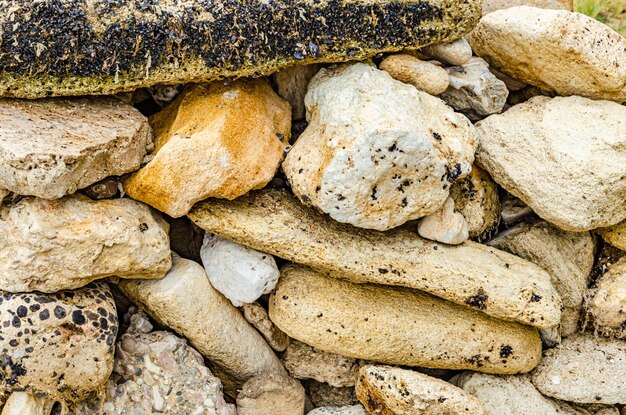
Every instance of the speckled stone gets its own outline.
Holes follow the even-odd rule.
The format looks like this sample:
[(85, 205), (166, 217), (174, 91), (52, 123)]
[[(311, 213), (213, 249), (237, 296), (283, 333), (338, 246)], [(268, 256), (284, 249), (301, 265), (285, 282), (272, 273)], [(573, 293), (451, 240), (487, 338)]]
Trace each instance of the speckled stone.
[(64, 291), (52, 294), (30, 293), (14, 294), (0, 291), (0, 402), (4, 394), (22, 390), (43, 395), (55, 400), (70, 403), (87, 397), (92, 393), (102, 388), (112, 371), (114, 344), (118, 327), (118, 320), (111, 292), (106, 284), (96, 283), (76, 291)]
[(33, 98), (54, 95), (110, 94), (149, 85), (207, 81), (215, 78), (266, 75), (282, 67), (298, 63), (343, 61), (349, 59), (360, 60), (378, 53), (453, 41), (468, 33), (476, 24), (481, 12), (481, 0), (376, 1), (314, 0), (222, 1), (202, 0), (191, 2), (168, 0), (156, 2), (110, 0), (50, 2), (27, 2), (8, 0), (0, 13), (0, 31), (3, 40), (0, 47), (0, 95)]

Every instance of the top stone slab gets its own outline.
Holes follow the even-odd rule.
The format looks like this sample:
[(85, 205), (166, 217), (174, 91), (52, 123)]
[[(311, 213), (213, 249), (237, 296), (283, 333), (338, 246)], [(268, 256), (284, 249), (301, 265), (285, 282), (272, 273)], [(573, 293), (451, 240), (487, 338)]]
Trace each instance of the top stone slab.
[(463, 36), (475, 26), (481, 14), (481, 0), (321, 0), (198, 0), (194, 1), (162, 0), (157, 1), (81, 0), (34, 2), (6, 0), (0, 9), (0, 96), (27, 98), (64, 95), (109, 94), (157, 84), (199, 82), (229, 77), (256, 76), (266, 75), (286, 66), (301, 63), (360, 60), (378, 53), (421, 47), (435, 43), (450, 42)]

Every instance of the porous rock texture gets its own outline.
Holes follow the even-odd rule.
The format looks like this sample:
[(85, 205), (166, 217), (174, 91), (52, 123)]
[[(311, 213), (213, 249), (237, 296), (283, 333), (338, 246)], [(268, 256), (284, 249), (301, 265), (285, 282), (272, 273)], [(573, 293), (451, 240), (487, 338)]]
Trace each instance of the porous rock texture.
[(613, 225), (626, 218), (626, 180), (623, 180), (626, 161), (626, 107), (609, 101), (596, 101), (581, 97), (561, 97), (551, 98), (539, 96), (513, 107), (501, 114), (493, 115), (477, 124), (480, 136), (480, 141), (476, 155), (477, 163), (489, 173), (497, 183), (531, 207), (538, 215), (565, 230), (582, 231)]
[(186, 337), (193, 346), (216, 366), (214, 370), (224, 371), (226, 378), (221, 378), (227, 391), (231, 392), (252, 377), (265, 372), (285, 372), (280, 361), (258, 332), (247, 323), (241, 314), (230, 302), (211, 286), (201, 265), (174, 255), (174, 260), (172, 268), (165, 277), (159, 280), (128, 280), (120, 281), (118, 286), (131, 300), (140, 305), (156, 320)]
[(424, 238), (452, 245), (457, 245), (466, 241), (469, 236), (469, 231), (467, 222), (464, 216), (460, 213), (455, 211), (454, 199), (448, 197), (444, 205), (437, 211), (423, 218), (419, 221), (417, 229), (420, 236)]
[[(188, 215), (195, 223), (206, 230), (255, 249), (310, 267), (326, 274), (355, 281), (404, 286), (419, 289), (463, 305), (472, 307), (499, 318), (514, 320), (544, 328), (553, 327), (559, 323), (561, 303), (547, 273), (536, 265), (512, 255), (477, 243), (467, 242), (455, 248), (421, 239), (413, 232), (401, 229), (384, 232), (360, 229), (330, 220), (313, 209), (302, 206), (297, 199), (286, 191), (267, 189), (251, 193), (234, 201), (206, 200), (196, 206)], [(532, 301), (533, 295), (542, 297), (540, 301)]]
[(371, 414), (384, 415), (423, 414), (444, 415), (485, 415), (484, 410), (478, 399), (459, 388), (447, 382), (413, 371), (394, 367), (368, 365), (361, 368), (357, 379), (356, 392), (360, 401)]
[(588, 279), (594, 264), (596, 247), (595, 239), (587, 232), (570, 232), (564, 231), (545, 221), (540, 221), (533, 223), (522, 223), (501, 233), (487, 244), (511, 253), (535, 263), (547, 271), (551, 275), (553, 284), (561, 298), (563, 306), (560, 328), (561, 336), (567, 336), (577, 331), (583, 302), (583, 297), (587, 287)]
[(450, 42), (468, 33), (480, 18), (481, 0), (397, 1), (385, 0), (380, 2), (331, 0), (322, 2), (301, 0), (287, 7), (280, 1), (195, 1), (193, 6), (173, 0), (160, 1), (158, 6), (99, 0), (87, 2), (72, 0), (62, 3), (34, 2), (12, 2), (0, 12), (4, 40), (0, 48), (0, 95), (29, 98), (57, 95), (111, 94), (157, 84), (173, 84), (205, 81), (219, 78), (266, 75), (282, 67), (296, 64), (364, 59), (382, 52), (421, 47), (432, 43)]
[(568, 337), (557, 347), (546, 351), (537, 369), (533, 372), (532, 379), (534, 384), (541, 393), (555, 398), (577, 403), (620, 404), (626, 403), (626, 357), (624, 351), (624, 342), (620, 340), (600, 338), (588, 333), (580, 333)]
[(307, 414), (310, 415), (369, 415), (361, 405), (352, 405), (354, 406), (334, 407), (323, 407), (317, 408)]
[(153, 157), (148, 164), (124, 181), (124, 190), (133, 198), (144, 202), (173, 217), (184, 216), (197, 201), (210, 197), (233, 199), (246, 193), (250, 190), (264, 187), (273, 177), (283, 157), (283, 147), (289, 140), (291, 117), (289, 104), (277, 96), (265, 80), (240, 80), (231, 84), (219, 82), (188, 86), (174, 102), (149, 120), (156, 138)]
[(396, 80), (412, 85), (418, 89), (432, 95), (438, 95), (445, 91), (449, 84), (448, 75), (444, 69), (431, 62), (423, 61), (409, 54), (395, 54), (386, 58), (380, 63), (379, 68), (388, 73)]
[(246, 321), (252, 325), (265, 339), (272, 349), (281, 352), (286, 350), (290, 343), (290, 338), (277, 327), (273, 323), (269, 318), (267, 312), (263, 306), (255, 302), (256, 303), (244, 304), (241, 309), (241, 310)]
[(21, 199), (14, 206), (0, 206), (0, 289), (13, 292), (39, 291), (48, 292), (81, 287), (94, 280), (112, 276), (123, 278), (162, 278), (171, 266), (167, 223), (147, 206), (130, 199), (115, 199), (94, 201), (83, 195), (74, 195), (55, 200), (46, 200), (32, 197)]
[(315, 407), (337, 407), (350, 406), (358, 403), (356, 396), (354, 387), (334, 387), (326, 383), (313, 380), (307, 380), (307, 391), (311, 401)]
[(118, 325), (116, 309), (110, 290), (105, 283), (95, 283), (87, 287), (72, 291), (61, 291), (53, 294), (0, 292), (0, 319), (2, 323), (0, 334), (0, 402), (12, 391), (24, 391), (67, 404), (86, 398), (102, 389), (112, 371), (114, 346)]
[(612, 337), (622, 338), (626, 337), (626, 317), (624, 313), (626, 312), (626, 258), (622, 258), (615, 263), (610, 265), (608, 269), (596, 282), (595, 287), (589, 290), (585, 303), (586, 315), (595, 332)]
[(33, 101), (23, 100), (0, 100), (0, 187), (21, 195), (31, 195), (47, 199), (56, 199), (110, 176), (132, 172), (138, 168), (147, 152), (152, 148), (152, 134), (146, 118), (136, 109), (115, 98), (101, 98), (50, 99)]
[(169, 414), (238, 415), (235, 406), (224, 401), (220, 382), (204, 364), (202, 356), (182, 339), (167, 331), (152, 331), (152, 326), (143, 314), (137, 313), (130, 316), (130, 325), (117, 343), (114, 369), (105, 389), (103, 399), (90, 399), (79, 403), (73, 412), (77, 415), (91, 415), (102, 414), (119, 415), (154, 414), (158, 413)]
[(536, 329), (513, 322), (503, 321), (415, 290), (367, 284), (357, 284), (335, 278), (326, 277), (306, 267), (291, 265), (281, 269), (281, 279), (270, 299), (269, 314), (272, 321), (291, 337), (328, 352), (389, 364), (454, 369), (467, 369), (495, 373), (511, 373), (528, 372), (538, 364), (541, 352), (541, 343)]
[(578, 95), (596, 99), (612, 100), (621, 103), (626, 101), (626, 52), (626, 39), (607, 26), (588, 16), (563, 10), (550, 10), (532, 7), (520, 6), (496, 11), (483, 17), (470, 36), (470, 41), (473, 51), (496, 69), (514, 78), (547, 91), (553, 91), (562, 96)]
[(283, 168), (293, 191), (303, 203), (314, 206), (338, 221), (369, 229), (386, 230), (432, 213), (441, 207), (448, 196), (450, 183), (468, 174), (471, 169), (477, 139), (474, 127), (465, 117), (454, 112), (439, 99), (394, 79), (385, 72), (362, 62), (329, 70), (323, 69), (311, 80), (305, 100), (309, 123), (286, 157)]
[(241, 391), (237, 397), (237, 405), (238, 415), (303, 415), (305, 404), (305, 393), (304, 389), (299, 382), (291, 378), (287, 374), (271, 373), (265, 373), (254, 377), (248, 380), (243, 386)]
[(605, 228), (597, 229), (596, 232), (600, 234), (604, 241), (621, 250), (626, 252), (626, 220), (613, 226)]

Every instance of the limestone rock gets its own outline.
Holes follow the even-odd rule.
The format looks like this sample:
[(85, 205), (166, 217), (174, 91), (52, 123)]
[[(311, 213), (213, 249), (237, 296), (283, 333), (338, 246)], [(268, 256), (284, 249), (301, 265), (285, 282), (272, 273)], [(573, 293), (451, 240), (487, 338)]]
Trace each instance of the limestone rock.
[(591, 322), (595, 332), (608, 336), (620, 338), (626, 338), (626, 317), (624, 314), (626, 311), (626, 258), (622, 258), (617, 262), (611, 265), (606, 273), (599, 278), (595, 287), (588, 292), (586, 302), (586, 307), (587, 317)]
[(379, 2), (334, 0), (326, 2), (304, 2), (295, 7), (287, 7), (281, 2), (214, 1), (199, 0), (192, 7), (177, 0), (160, 0), (157, 7), (128, 7), (124, 2), (70, 0), (58, 5), (17, 3), (0, 11), (0, 23), (6, 27), (0, 49), (0, 95), (27, 98), (37, 98), (54, 95), (110, 94), (158, 84), (174, 84), (232, 78), (267, 75), (281, 68), (297, 64), (365, 59), (380, 53), (420, 47), (433, 43), (451, 42), (467, 34), (480, 18), (481, 0), (404, 1), (400, 3), (387, 0)]
[(450, 196), (454, 201), (454, 207), (456, 211), (462, 214), (468, 224), (469, 238), (481, 240), (488, 236), (497, 229), (500, 221), (501, 207), (498, 194), (498, 187), (489, 174), (474, 164), (471, 173), (466, 177), (455, 182), (452, 186), (450, 192)]
[(597, 231), (602, 237), (604, 241), (621, 250), (626, 252), (626, 221), (623, 221), (615, 225), (607, 228), (598, 229)]
[(476, 132), (469, 120), (453, 111), (441, 100), (394, 79), (386, 73), (364, 63), (345, 65), (331, 70), (323, 69), (311, 80), (305, 101), (309, 117), (309, 125), (296, 142), (283, 163), (283, 169), (294, 192), (303, 203), (314, 206), (338, 221), (369, 229), (386, 230), (434, 212), (443, 205), (449, 193), (449, 185), (456, 179), (466, 176), (471, 169), (476, 145)]
[[(231, 201), (207, 200), (196, 206), (189, 216), (198, 226), (236, 242), (310, 267), (326, 274), (359, 282), (406, 286), (428, 292), (454, 302), (475, 308), (499, 318), (519, 321), (543, 328), (553, 327), (560, 322), (560, 301), (547, 273), (535, 265), (510, 254), (469, 241), (455, 248), (423, 240), (412, 232), (400, 229), (383, 233), (360, 229), (330, 220), (313, 209), (304, 207), (287, 191), (268, 189)], [(539, 302), (530, 301), (534, 294), (542, 297)]]
[(173, 103), (149, 119), (157, 139), (151, 162), (124, 181), (124, 189), (132, 198), (143, 201), (173, 217), (179, 217), (187, 213), (194, 203), (208, 197), (234, 199), (253, 189), (264, 187), (273, 177), (283, 157), (283, 148), (289, 138), (291, 117), (288, 103), (278, 97), (266, 81), (260, 80), (239, 80), (231, 84), (218, 83), (193, 85), (187, 87)]
[(307, 414), (310, 415), (369, 415), (361, 405), (353, 405), (355, 406), (333, 407), (325, 407), (317, 408)]
[(295, 380), (285, 374), (267, 373), (252, 378), (243, 385), (242, 390), (237, 397), (237, 401), (238, 415), (304, 415), (305, 393), (304, 388)]
[[(514, 106), (502, 114), (491, 116), (477, 124), (480, 135), (480, 144), (476, 155), (478, 164), (490, 173), (494, 180), (512, 194), (527, 204), (541, 217), (568, 231), (583, 231), (616, 224), (626, 217), (626, 180), (622, 179), (626, 162), (626, 107), (609, 101), (595, 101), (580, 97), (562, 97), (550, 98), (537, 96), (524, 103)], [(599, 128), (604, 133), (598, 134)]]
[(508, 95), (508, 90), (505, 84), (489, 71), (489, 66), (482, 58), (472, 57), (466, 64), (459, 66), (453, 66), (445, 69), (449, 76), (449, 87), (441, 95), (441, 99), (458, 111), (475, 121), (482, 119), (489, 115), (500, 113), (505, 106)]
[(444, 205), (437, 211), (425, 217), (420, 220), (417, 228), (419, 235), (424, 238), (452, 245), (457, 245), (466, 241), (469, 236), (468, 224), (464, 217), (461, 213), (455, 212), (455, 204), (452, 198), (449, 196)]
[(237, 307), (254, 302), (263, 294), (269, 294), (274, 288), (280, 276), (275, 260), (271, 255), (257, 251), (207, 232), (200, 252), (205, 271), (212, 286), (226, 297)]
[(470, 394), (475, 396), (484, 407), (487, 413), (491, 415), (526, 415), (530, 414), (553, 415), (580, 415), (584, 414), (567, 404), (543, 396), (533, 385), (529, 376), (524, 375), (512, 376), (497, 376), (473, 372), (465, 372), (450, 380), (455, 384)]
[(444, 69), (432, 63), (421, 60), (409, 54), (395, 54), (384, 59), (379, 66), (380, 69), (390, 74), (394, 79), (414, 86), (418, 89), (432, 95), (439, 95), (447, 89), (449, 84), (448, 75)]
[(469, 62), (472, 56), (472, 50), (469, 44), (465, 38), (461, 38), (450, 43), (444, 43), (434, 44), (421, 49), (420, 52), (427, 54), (435, 59), (450, 65), (463, 65)]
[(314, 380), (309, 380), (305, 382), (308, 384), (308, 394), (312, 403), (317, 407), (338, 407), (349, 406), (360, 403), (356, 397), (355, 388), (353, 387), (335, 387), (323, 382), (318, 382)]
[(491, 246), (506, 251), (535, 263), (547, 271), (551, 275), (553, 284), (561, 297), (563, 306), (561, 325), (561, 336), (567, 336), (577, 331), (583, 302), (583, 296), (586, 290), (588, 278), (594, 264), (596, 246), (595, 239), (587, 232), (566, 232), (544, 221), (532, 223), (523, 223), (500, 234), (487, 243)]
[(140, 305), (156, 320), (187, 338), (193, 347), (222, 370), (230, 377), (231, 385), (225, 383), (224, 387), (230, 392), (233, 387), (240, 386), (251, 377), (266, 372), (285, 372), (282, 364), (262, 337), (245, 320), (238, 310), (211, 285), (201, 265), (174, 255), (173, 267), (164, 278), (157, 280), (128, 280), (120, 281), (118, 286), (131, 300)]
[(291, 337), (328, 352), (389, 364), (455, 369), (467, 369), (497, 373), (516, 373), (529, 371), (537, 365), (541, 352), (541, 342), (535, 329), (518, 323), (503, 321), (415, 290), (366, 284), (357, 284), (335, 278), (326, 277), (305, 267), (292, 265), (282, 269), (279, 284), (270, 299), (269, 315), (273, 322)]
[(491, 13), (497, 10), (520, 6), (528, 6), (546, 9), (568, 10), (573, 12), (573, 0), (483, 0), (483, 4), (482, 11), (483, 15)]
[(276, 86), (278, 95), (290, 103), (292, 110), (292, 120), (301, 120), (305, 118), (306, 112), (304, 101), (310, 79), (320, 70), (322, 66), (318, 64), (312, 64), (310, 65), (294, 66), (285, 68), (275, 73), (272, 77)]
[(578, 95), (596, 99), (612, 100), (620, 103), (626, 101), (626, 52), (626, 39), (607, 26), (588, 16), (563, 10), (549, 10), (533, 7), (521, 6), (493, 12), (483, 17), (469, 37), (473, 51), (498, 70), (521, 81), (538, 87), (547, 91), (553, 91), (562, 96)]
[(152, 331), (152, 325), (140, 314), (134, 314), (131, 318), (131, 325), (117, 343), (115, 365), (114, 370), (105, 390), (104, 403), (99, 399), (91, 399), (78, 404), (75, 413), (79, 415), (113, 414), (118, 415), (153, 414), (157, 413), (178, 414), (237, 415), (235, 406), (224, 401), (220, 382), (204, 364), (202, 356), (182, 339), (167, 331)]
[(290, 338), (271, 322), (266, 310), (260, 304), (256, 303), (246, 304), (242, 305), (242, 310), (244, 317), (265, 339), (272, 349), (281, 352), (286, 350), (290, 343)]
[(148, 150), (152, 149), (152, 133), (146, 118), (136, 109), (113, 98), (77, 98), (73, 99), (49, 99), (33, 101), (23, 100), (0, 100), (0, 187), (21, 195), (32, 195), (47, 199), (60, 198), (112, 175), (119, 175), (137, 170)]
[(626, 403), (626, 357), (624, 353), (624, 342), (620, 340), (597, 338), (590, 334), (577, 334), (564, 339), (560, 346), (546, 351), (532, 378), (534, 385), (545, 395), (572, 402), (583, 403), (614, 404), (621, 404)]
[(359, 368), (359, 363), (356, 359), (332, 353), (324, 352), (306, 344), (296, 341), (292, 341), (282, 358), (283, 363), (291, 376), (298, 379), (314, 379), (320, 382), (324, 382), (336, 387), (341, 387), (354, 386), (357, 372)]
[(37, 397), (27, 392), (13, 392), (7, 400), (3, 407), (0, 404), (1, 414), (4, 415), (50, 415), (54, 404), (53, 400)]
[(131, 199), (117, 199), (93, 201), (81, 194), (50, 201), (36, 198), (25, 198), (11, 207), (5, 206), (0, 208), (0, 289), (12, 292), (40, 291), (50, 292), (81, 287), (94, 280), (112, 276), (123, 278), (161, 278), (171, 266), (167, 223), (146, 206)]
[(360, 369), (356, 387), (356, 392), (359, 399), (369, 413), (385, 415), (422, 414), (468, 414), (477, 415), (486, 414), (478, 399), (459, 388), (447, 382), (413, 371), (392, 367), (367, 365)]
[(73, 291), (63, 291), (51, 294), (33, 293), (14, 294), (0, 291), (0, 319), (2, 323), (0, 338), (0, 402), (3, 395), (15, 391), (23, 391), (67, 404), (83, 399), (100, 390), (108, 379), (113, 367), (113, 348), (118, 326), (118, 321), (114, 302), (108, 286), (102, 283), (95, 284)]

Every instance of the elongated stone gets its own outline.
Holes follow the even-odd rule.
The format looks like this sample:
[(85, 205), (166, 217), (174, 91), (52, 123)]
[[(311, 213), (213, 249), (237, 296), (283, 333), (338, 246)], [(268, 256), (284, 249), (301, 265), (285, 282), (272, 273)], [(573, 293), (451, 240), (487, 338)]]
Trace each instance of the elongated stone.
[(55, 95), (109, 94), (162, 83), (172, 84), (204, 81), (227, 77), (266, 75), (286, 66), (301, 63), (361, 60), (379, 53), (454, 41), (467, 33), (476, 25), (481, 13), (481, 0), (328, 0), (252, 1), (200, 0), (192, 2), (165, 0), (131, 6), (124, 2), (106, 0), (50, 2), (23, 2), (12, 0), (0, 12), (0, 31), (3, 40), (0, 47), (0, 95), (31, 98)]
[(303, 206), (287, 191), (268, 189), (230, 201), (210, 199), (196, 205), (189, 216), (197, 225), (209, 231), (252, 248), (305, 265), (324, 273), (358, 282), (371, 282), (381, 284), (405, 286), (422, 290), (454, 302), (475, 308), (499, 318), (515, 320), (542, 328), (554, 327), (560, 320), (560, 299), (546, 272), (532, 263), (502, 251), (472, 242), (453, 247), (428, 241), (407, 230), (399, 229), (383, 232), (360, 229), (331, 220), (311, 208)]
[(390, 364), (452, 369), (469, 369), (483, 372), (504, 374), (530, 371), (538, 364), (541, 356), (541, 342), (536, 329), (513, 322), (503, 321), (415, 290), (369, 284), (358, 284), (335, 278), (326, 277), (306, 267), (290, 265), (282, 269), (280, 282), (270, 299), (269, 312), (271, 320), (288, 335), (322, 350), (346, 356)]

